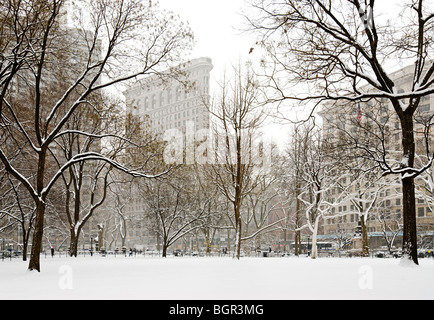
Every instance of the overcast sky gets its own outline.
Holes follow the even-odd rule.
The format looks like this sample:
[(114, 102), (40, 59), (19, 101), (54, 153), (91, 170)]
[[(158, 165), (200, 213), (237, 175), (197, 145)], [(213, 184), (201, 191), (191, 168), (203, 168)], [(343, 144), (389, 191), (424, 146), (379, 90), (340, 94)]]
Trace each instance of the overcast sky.
[(219, 81), (225, 68), (230, 68), (230, 64), (237, 64), (238, 60), (245, 58), (249, 55), (249, 51), (255, 42), (253, 35), (241, 34), (241, 30), (245, 25), (245, 20), (241, 14), (243, 8), (246, 8), (245, 0), (160, 0), (160, 6), (177, 14), (184, 20), (188, 21), (194, 33), (196, 42), (196, 46), (191, 55), (191, 58), (205, 57), (210, 57), (213, 61), (215, 67), (212, 75)]
[[(259, 61), (261, 55), (258, 49), (249, 55), (250, 50), (256, 42), (255, 36), (250, 33), (242, 32), (246, 27), (246, 19), (242, 16), (242, 12), (250, 9), (245, 0), (160, 0), (160, 6), (177, 14), (184, 20), (188, 21), (195, 36), (196, 46), (191, 54), (191, 58), (208, 57), (212, 59), (214, 68), (211, 74), (211, 86), (212, 94), (218, 94), (217, 84), (222, 82), (223, 74), (226, 70), (230, 75), (232, 66), (236, 66), (240, 61), (244, 62), (249, 59)], [(274, 136), (274, 132), (281, 132), (281, 126), (267, 126), (268, 136)], [(284, 141), (278, 141), (279, 145)]]
[[(237, 64), (237, 61), (249, 58), (260, 58), (254, 53), (249, 55), (250, 48), (256, 43), (254, 35), (247, 33), (243, 33), (240, 31), (246, 28), (246, 21), (242, 14), (243, 11), (249, 11), (249, 5), (246, 0), (159, 0), (161, 8), (172, 11), (180, 16), (184, 21), (188, 21), (194, 33), (196, 41), (196, 46), (191, 55), (191, 59), (206, 56), (212, 58), (215, 68), (212, 75), (219, 80), (224, 69), (229, 68), (231, 64)], [(403, 0), (382, 0), (376, 2), (376, 15), (381, 14), (387, 19), (387, 15), (393, 12), (395, 7)]]
[[(181, 19), (188, 22), (195, 35), (196, 45), (189, 58), (208, 57), (212, 59), (214, 66), (211, 76), (212, 77), (211, 90), (215, 87), (216, 82), (221, 82), (225, 69), (230, 70), (232, 65), (237, 65), (239, 61), (244, 61), (248, 59), (259, 61), (261, 53), (257, 49), (251, 54), (249, 54), (250, 48), (255, 46), (256, 38), (251, 34), (240, 31), (246, 28), (246, 21), (241, 12), (250, 10), (246, 0), (159, 0), (160, 6), (179, 15)], [(397, 9), (397, 4), (402, 4), (402, 0), (381, 0), (376, 2), (376, 15), (380, 14), (386, 21)], [(287, 127), (277, 126), (272, 132), (281, 138), (285, 135), (282, 130), (287, 131)]]

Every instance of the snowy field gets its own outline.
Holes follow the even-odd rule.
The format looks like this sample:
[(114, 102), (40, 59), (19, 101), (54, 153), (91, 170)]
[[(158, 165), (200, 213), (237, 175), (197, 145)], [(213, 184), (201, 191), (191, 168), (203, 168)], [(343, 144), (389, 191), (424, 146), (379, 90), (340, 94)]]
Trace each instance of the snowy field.
[(349, 258), (324, 258), (312, 260), (305, 257), (273, 258), (243, 258), (239, 261), (229, 258), (179, 257), (160, 258), (125, 257), (95, 257), (75, 258), (41, 258), (41, 273), (27, 271), (27, 262), (16, 260), (0, 261), (0, 300), (15, 299), (117, 299), (170, 300), (283, 300), (306, 299), (434, 299), (434, 259), (420, 259), (420, 266), (401, 266), (397, 259)]

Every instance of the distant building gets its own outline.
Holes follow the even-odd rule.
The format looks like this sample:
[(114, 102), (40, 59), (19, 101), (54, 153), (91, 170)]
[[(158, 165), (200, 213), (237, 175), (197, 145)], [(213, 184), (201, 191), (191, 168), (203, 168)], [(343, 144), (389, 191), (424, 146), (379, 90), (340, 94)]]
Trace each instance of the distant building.
[[(370, 150), (378, 156), (383, 154), (389, 163), (399, 164), (403, 158), (401, 141), (402, 137), (400, 121), (388, 99), (373, 99), (363, 102), (335, 102), (326, 104), (320, 114), (323, 120), (323, 133), (325, 141), (332, 147), (338, 148), (342, 161), (362, 161), (355, 153), (357, 149), (352, 148), (352, 156), (346, 157), (345, 144), (357, 141), (360, 146), (369, 146)], [(399, 176), (389, 176), (387, 182), (379, 189), (379, 184), (372, 185), (372, 190), (367, 190), (359, 185), (354, 185), (345, 191), (357, 198), (360, 194), (360, 190), (366, 191), (363, 197), (365, 206), (369, 206), (373, 200), (377, 189), (376, 201), (370, 210), (366, 223), (371, 248), (375, 246), (384, 245), (384, 241), (380, 241), (384, 236), (385, 230), (389, 235), (402, 224), (402, 190)], [(331, 209), (330, 216), (324, 219), (323, 230), (324, 236), (337, 237), (343, 234), (353, 235), (358, 226), (359, 220), (359, 212), (354, 201), (348, 200)], [(416, 180), (416, 212), (419, 236), (429, 238), (432, 244), (434, 237), (434, 193), (426, 181), (420, 178)], [(416, 152), (419, 156), (419, 160), (423, 161), (426, 154), (425, 144), (427, 140), (432, 149), (432, 136), (430, 132), (425, 140), (423, 121), (434, 115), (434, 96), (427, 96), (422, 98), (416, 116), (415, 128)], [(415, 66), (408, 66), (393, 73), (392, 77), (398, 89), (398, 93), (409, 92), (412, 87), (412, 75)], [(337, 200), (342, 191), (334, 187), (327, 195), (332, 202)], [(342, 185), (347, 185), (351, 183), (352, 176), (342, 177)], [(393, 245), (400, 247), (400, 235)]]
[[(207, 107), (210, 97), (210, 73), (213, 68), (212, 59), (203, 57), (188, 62), (179, 66), (181, 77), (178, 81), (171, 75), (162, 81), (160, 76), (154, 75), (138, 81), (124, 91), (126, 103), (126, 112), (138, 118), (143, 123), (151, 128), (152, 132), (161, 138), (167, 130), (177, 130), (181, 133), (185, 134), (187, 129), (197, 131), (210, 128), (210, 114)], [(127, 239), (127, 246), (139, 249), (159, 249), (158, 236), (152, 229), (152, 222), (145, 218), (146, 206), (142, 196), (133, 196), (125, 209), (132, 221), (129, 225)], [(133, 195), (139, 191), (133, 189)]]
[(208, 129), (210, 118), (208, 110), (205, 104), (209, 101), (210, 85), (210, 73), (213, 68), (212, 59), (204, 57), (192, 60), (180, 68), (186, 73), (186, 78), (188, 82), (187, 86), (175, 80), (167, 81), (163, 81), (157, 76), (152, 76), (139, 81), (123, 92), (126, 98), (127, 112), (139, 117), (143, 120), (148, 116), (153, 130), (153, 132), (161, 134), (170, 129), (177, 129), (184, 132), (188, 121), (195, 123), (195, 130)]

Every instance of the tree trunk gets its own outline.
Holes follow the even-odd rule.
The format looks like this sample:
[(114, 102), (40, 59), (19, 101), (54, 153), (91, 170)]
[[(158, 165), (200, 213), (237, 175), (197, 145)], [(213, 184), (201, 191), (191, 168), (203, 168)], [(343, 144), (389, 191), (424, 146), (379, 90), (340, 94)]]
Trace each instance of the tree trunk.
[[(402, 259), (412, 260), (418, 266), (417, 247), (417, 236), (416, 213), (415, 186), (413, 177), (409, 177), (401, 176), (402, 183), (403, 203), (403, 234), (402, 255)], [(412, 114), (404, 112), (401, 117), (403, 152), (403, 160), (401, 164), (403, 168), (407, 167), (412, 168), (414, 167), (415, 150), (414, 131), (413, 119)]]
[(206, 229), (205, 236), (206, 253), (208, 256), (211, 252), (211, 246), (210, 233), (209, 228), (207, 231)]
[(44, 227), (45, 205), (42, 201), (38, 201), (36, 210), (35, 231), (34, 229), (32, 244), (31, 255), (29, 263), (28, 270), (32, 271), (35, 270), (40, 272), (40, 255), (42, 248), (42, 244)]
[(24, 243), (23, 241), (23, 261), (27, 261), (27, 250), (28, 244), (26, 240)]
[(318, 256), (317, 239), (319, 223), (319, 217), (320, 219), (319, 215), (315, 220), (314, 227), (312, 235), (312, 252), (311, 257), (312, 259), (316, 259)]
[[(295, 228), (297, 229), (302, 226), (301, 225), (301, 200), (299, 199), (301, 187), (301, 183), (299, 181), (300, 177), (299, 179), (300, 174), (298, 169), (297, 168), (296, 177), (296, 187), (295, 191), (296, 207)], [(300, 229), (295, 231), (294, 240), (294, 253), (297, 257), (301, 254), (301, 233)], [(297, 153), (297, 148), (296, 151)]]
[(44, 178), (45, 174), (46, 162), (47, 147), (41, 148), (39, 155), (36, 182), (37, 195), (34, 195), (34, 199), (36, 204), (36, 209), (35, 226), (33, 236), (31, 254), (28, 269), (30, 271), (36, 270), (40, 273), (40, 254), (42, 250), (42, 246), (44, 227), (45, 214), (46, 208), (45, 197), (42, 196), (44, 188)]
[(27, 250), (28, 246), (26, 242), (24, 245), (23, 243), (23, 254), (22, 261), (27, 261)]
[[(234, 256), (238, 259), (240, 259), (241, 245), (242, 228), (241, 211), (241, 182), (242, 176), (241, 178), (240, 168), (237, 172), (235, 191), (234, 211), (235, 221), (235, 247)], [(241, 163), (241, 160), (238, 162)]]
[(240, 213), (239, 208), (236, 208), (236, 212), (235, 214), (236, 218), (235, 219), (236, 223), (235, 238), (235, 251), (234, 253), (236, 258), (239, 259), (240, 259), (241, 247), (241, 243), (242, 227)]
[(70, 235), (70, 257), (77, 257), (78, 255), (78, 248), (79, 232), (76, 236), (74, 228), (71, 228)]
[(402, 180), (403, 192), (403, 236), (402, 259), (406, 259), (411, 260), (416, 264), (418, 264), (417, 249), (417, 237), (416, 214), (415, 201), (414, 178), (407, 178)]
[[(261, 250), (261, 234), (259, 233), (255, 238), (255, 250), (256, 252), (260, 252)], [(285, 233), (286, 235), (286, 232)]]
[(301, 252), (301, 232), (298, 230), (296, 230), (294, 234), (294, 254), (297, 256), (299, 256)]
[(23, 235), (22, 234), (23, 248), (23, 261), (27, 261), (27, 253), (29, 241), (30, 230), (32, 230), (29, 227), (29, 232), (26, 231), (24, 224), (23, 225), (22, 229)]
[(367, 229), (365, 219), (365, 215), (361, 215), (360, 218), (361, 223), (362, 239), (362, 256), (367, 257), (369, 256), (369, 247)]
[(166, 258), (167, 256), (167, 251), (168, 247), (166, 243), (163, 243), (162, 253), (162, 257)]
[(311, 259), (316, 259), (317, 257), (317, 232), (315, 231), (312, 236), (311, 253)]
[(74, 232), (71, 232), (70, 243), (70, 247), (69, 249), (70, 253), (70, 257), (77, 257), (78, 249), (77, 250), (78, 244), (78, 238), (74, 236), (76, 235), (71, 234)]

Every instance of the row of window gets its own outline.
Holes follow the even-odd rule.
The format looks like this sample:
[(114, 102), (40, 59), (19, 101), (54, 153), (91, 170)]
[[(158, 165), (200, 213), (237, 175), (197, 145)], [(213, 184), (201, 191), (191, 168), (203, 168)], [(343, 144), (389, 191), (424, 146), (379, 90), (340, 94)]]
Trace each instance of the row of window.
[(167, 123), (158, 120), (154, 121), (154, 124), (158, 126), (164, 130), (174, 129), (185, 128), (186, 126), (187, 121), (194, 121), (195, 126), (194, 129), (195, 131), (202, 129), (207, 128), (209, 127), (208, 118), (204, 115), (202, 123), (200, 117), (192, 118), (191, 118), (187, 120), (178, 121)]
[[(328, 225), (332, 225), (342, 223), (354, 223), (359, 221), (359, 214), (348, 214), (342, 216), (326, 219), (325, 222)], [(380, 214), (382, 219), (389, 220), (393, 219), (400, 220), (402, 217), (401, 209), (397, 209), (393, 215), (389, 209)], [(432, 217), (433, 213), (430, 207), (417, 207), (417, 217), (421, 218), (424, 217)], [(377, 216), (373, 214), (369, 214), (367, 221), (373, 221), (377, 219)]]
[(194, 101), (190, 104), (191, 103), (181, 105), (177, 105), (169, 108), (165, 108), (154, 112), (148, 112), (149, 116), (153, 119), (169, 117), (171, 121), (173, 116), (175, 120), (185, 118), (192, 116), (201, 114), (207, 111), (198, 101)]
[[(348, 210), (348, 206), (347, 205), (344, 205), (337, 207), (337, 211), (335, 207), (331, 209), (331, 213), (333, 214), (337, 212), (339, 213), (344, 212), (345, 212)], [(382, 207), (386, 206), (388, 207), (392, 205), (392, 200), (385, 200), (380, 203), (381, 208)], [(402, 199), (398, 198), (394, 200), (393, 200), (395, 205), (399, 206), (400, 204), (401, 206), (401, 200)], [(349, 205), (350, 211), (355, 211), (355, 206), (353, 205)], [(424, 203), (423, 199), (418, 199), (418, 203)], [(389, 196), (390, 194), (388, 191), (386, 195)], [(383, 197), (384, 197), (384, 195), (380, 196)], [(334, 201), (334, 199), (331, 200)]]
[[(334, 124), (337, 128), (341, 130), (345, 130), (347, 125), (349, 125), (352, 132), (356, 131), (358, 127), (355, 127), (353, 122), (360, 118), (358, 118), (360, 111), (362, 118), (373, 119), (378, 119), (382, 125), (390, 121), (391, 118), (390, 115), (383, 115), (388, 112), (389, 108), (387, 104), (380, 102), (380, 114), (375, 114), (371, 108), (373, 104), (369, 102), (361, 105), (360, 110), (356, 106), (350, 114), (349, 118), (350, 122), (346, 124), (342, 119), (340, 115), (336, 118), (337, 122), (338, 123), (334, 123), (333, 118), (330, 114), (325, 115), (324, 118), (326, 122)], [(423, 113), (432, 111), (430, 101), (430, 96), (426, 96), (421, 98), (420, 104), (417, 111)], [(328, 127), (328, 133), (333, 133), (335, 127), (331, 126), (333, 127)], [(399, 129), (400, 125), (398, 121), (395, 124), (395, 129)]]
[(138, 107), (146, 112), (152, 110), (168, 105), (195, 97), (198, 97), (202, 94), (209, 94), (209, 76), (204, 76), (203, 81), (204, 85), (202, 90), (200, 89), (201, 87), (196, 81), (191, 89), (185, 89), (181, 86), (176, 87), (176, 89), (169, 88), (157, 94), (152, 94), (149, 96), (139, 97), (137, 103)]

